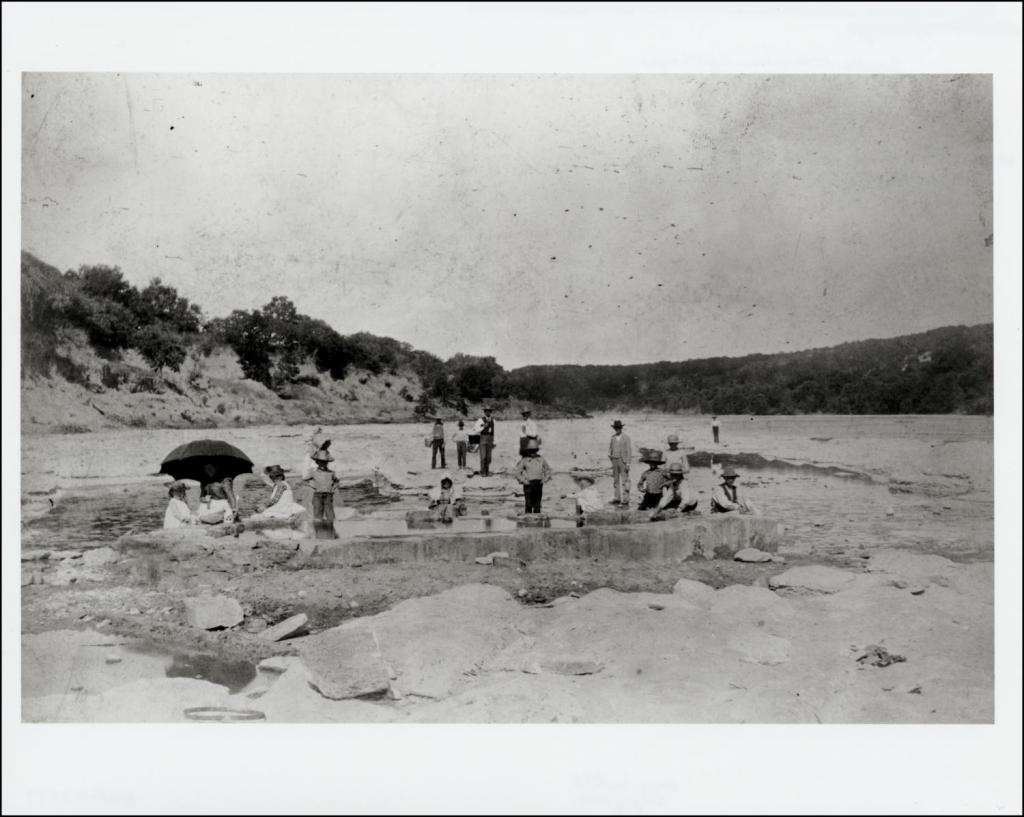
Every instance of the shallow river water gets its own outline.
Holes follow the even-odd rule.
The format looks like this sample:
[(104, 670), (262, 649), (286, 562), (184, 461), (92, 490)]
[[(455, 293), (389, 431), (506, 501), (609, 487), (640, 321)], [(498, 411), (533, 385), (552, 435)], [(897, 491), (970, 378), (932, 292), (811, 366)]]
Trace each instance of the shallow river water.
[[(640, 446), (665, 448), (667, 434), (676, 433), (695, 461), (736, 462), (741, 491), (767, 515), (785, 524), (789, 548), (803, 552), (860, 547), (908, 547), (958, 558), (991, 558), (993, 545), (992, 418), (983, 417), (931, 416), (867, 417), (827, 416), (773, 417), (721, 417), (721, 443), (713, 444), (708, 418), (637, 414), (622, 416), (636, 455)], [(155, 529), (161, 524), (168, 479), (157, 474), (161, 460), (174, 447), (188, 440), (213, 437), (235, 444), (252, 458), (257, 474), (268, 464), (281, 464), (293, 478), (306, 465), (304, 443), (313, 427), (268, 426), (221, 430), (123, 430), (74, 435), (23, 436), (22, 441), (22, 542), (25, 547), (96, 546), (127, 532)], [(376, 472), (391, 485), (422, 490), (440, 479), (440, 472), (430, 470), (430, 450), (423, 445), (429, 423), (345, 426), (325, 429), (332, 438), (333, 468), (347, 484), (363, 483)], [(573, 513), (571, 470), (598, 470), (598, 488), (611, 499), (606, 455), (612, 415), (586, 419), (539, 421), (543, 454), (557, 474), (545, 489), (544, 510), (559, 522)], [(405, 533), (404, 512), (424, 507), (424, 499), (414, 492), (387, 503), (364, 488), (341, 493), (338, 528), (349, 535)], [(470, 519), (458, 521), (452, 530), (502, 529), (520, 508), (521, 499), (469, 498)], [(492, 474), (511, 471), (517, 459), (517, 423), (498, 421)], [(268, 491), (257, 476), (238, 480), (242, 514), (252, 512)], [(704, 463), (694, 467), (689, 479), (705, 514), (715, 478)], [(455, 445), (447, 445), (448, 471), (461, 483), (472, 473), (454, 471)], [(644, 467), (636, 462), (629, 476), (634, 485)], [(445, 422), (448, 436), (456, 429), (454, 420)], [(469, 454), (469, 467), (477, 468), (478, 456)], [(464, 483), (469, 493), (478, 479)]]

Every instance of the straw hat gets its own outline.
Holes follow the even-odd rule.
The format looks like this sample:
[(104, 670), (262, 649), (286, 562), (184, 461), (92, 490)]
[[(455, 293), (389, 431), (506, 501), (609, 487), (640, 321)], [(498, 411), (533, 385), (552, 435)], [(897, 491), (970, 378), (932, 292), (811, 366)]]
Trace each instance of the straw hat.
[(668, 469), (670, 476), (678, 476), (682, 477), (685, 473), (681, 463), (677, 462), (673, 462)]
[(730, 466), (728, 466), (722, 471), (721, 476), (723, 478), (734, 478), (739, 476), (738, 472), (736, 472), (734, 468)]
[(668, 435), (667, 442), (669, 444), (674, 444), (672, 443), (678, 444), (680, 440), (678, 435), (674, 434)]
[(521, 413), (521, 414), (525, 416), (531, 414), (531, 410), (529, 409), (523, 409)]
[(649, 449), (646, 454), (641, 457), (641, 462), (652, 464), (663, 464), (665, 461), (664, 455), (662, 451), (658, 449)]
[(333, 461), (333, 457), (330, 452), (324, 449), (320, 449), (312, 455), (312, 459), (317, 462), (324, 461)]
[(525, 451), (538, 451), (540, 447), (539, 442), (535, 439), (529, 439), (525, 446)]
[(612, 423), (612, 427), (616, 429), (624, 428), (624, 424), (619, 420), (617, 420)]
[(283, 477), (285, 474), (284, 468), (277, 464), (265, 466), (264, 471), (266, 475), (272, 478), (279, 476)]

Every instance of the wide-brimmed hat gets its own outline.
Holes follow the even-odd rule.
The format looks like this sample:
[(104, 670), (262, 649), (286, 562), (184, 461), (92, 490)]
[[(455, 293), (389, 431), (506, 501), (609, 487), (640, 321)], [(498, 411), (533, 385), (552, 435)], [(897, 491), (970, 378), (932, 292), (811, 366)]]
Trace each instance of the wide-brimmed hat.
[(454, 483), (451, 477), (447, 476), (445, 476), (440, 480), (440, 484), (443, 485), (447, 482), (448, 483), (452, 485), (454, 485)]
[(674, 434), (668, 435), (667, 442), (669, 444), (674, 444), (672, 443), (678, 444), (680, 440), (678, 435)]
[(521, 414), (525, 415), (532, 414), (531, 409), (523, 409), (521, 412)]
[(721, 476), (723, 478), (738, 477), (739, 474), (733, 467), (729, 466), (722, 471)]
[(493, 412), (493, 408), (488, 406), (489, 407), (485, 407), (482, 409), (484, 413)]
[(653, 464), (663, 464), (665, 461), (664, 455), (662, 451), (657, 449), (648, 449), (640, 458), (642, 462)]
[(176, 493), (181, 492), (183, 493), (187, 491), (187, 484), (181, 480), (177, 480), (168, 485), (168, 492), (169, 496), (172, 496)]
[(528, 439), (523, 449), (528, 452), (531, 451), (538, 451), (540, 447), (539, 442), (535, 439)]
[(458, 426), (461, 427), (459, 428), (464, 427), (464, 422), (461, 420), (458, 421)]
[(330, 452), (322, 448), (313, 454), (311, 458), (315, 461), (333, 461), (333, 457)]
[(611, 427), (616, 428), (623, 428), (624, 424), (619, 420), (617, 420), (612, 423)]
[(594, 476), (587, 474), (575, 474), (571, 476), (575, 481), (580, 482), (585, 481), (590, 483), (591, 485), (596, 484), (596, 480)]
[(276, 476), (284, 476), (285, 472), (283, 468), (277, 464), (272, 465), (264, 467), (264, 473), (268, 476), (272, 478)]
[(684, 476), (685, 472), (681, 463), (679, 462), (673, 462), (669, 467), (669, 472), (670, 476)]

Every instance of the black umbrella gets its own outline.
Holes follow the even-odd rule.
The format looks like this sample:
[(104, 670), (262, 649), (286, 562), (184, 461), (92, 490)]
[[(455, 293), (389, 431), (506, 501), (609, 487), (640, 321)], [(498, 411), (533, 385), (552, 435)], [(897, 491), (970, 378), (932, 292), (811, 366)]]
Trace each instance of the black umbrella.
[(209, 463), (216, 467), (216, 479), (232, 478), (245, 473), (252, 473), (253, 463), (241, 450), (227, 443), (217, 440), (203, 439), (186, 443), (174, 449), (161, 463), (160, 473), (168, 474), (175, 479), (190, 479), (204, 483), (210, 481), (203, 467)]

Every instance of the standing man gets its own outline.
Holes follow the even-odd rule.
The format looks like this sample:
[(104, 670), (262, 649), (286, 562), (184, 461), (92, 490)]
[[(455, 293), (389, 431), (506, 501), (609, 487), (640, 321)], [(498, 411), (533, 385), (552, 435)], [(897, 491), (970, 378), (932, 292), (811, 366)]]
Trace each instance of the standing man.
[(539, 434), (536, 424), (531, 418), (531, 411), (525, 408), (522, 412), (522, 418), (521, 435), (519, 441), (519, 452), (521, 457), (525, 456), (527, 448), (526, 447), (530, 440), (539, 441)]
[(458, 423), (458, 430), (452, 434), (452, 440), (456, 443), (457, 461), (457, 468), (460, 470), (467, 466), (467, 453), (469, 436), (464, 429), (464, 422), (460, 420)]
[(525, 513), (540, 513), (543, 490), (543, 484), (551, 479), (552, 473), (549, 465), (543, 457), (539, 456), (539, 445), (534, 439), (526, 443), (526, 449), (522, 458), (517, 465), (514, 473), (516, 478), (524, 486)]
[(438, 453), (440, 453), (441, 464), (441, 468), (446, 468), (445, 449), (445, 439), (444, 430), (441, 418), (437, 417), (435, 420), (432, 433), (432, 458), (431, 456), (432, 465), (431, 466), (434, 470), (437, 466), (436, 462)]
[(484, 407), (484, 416), (479, 423), (480, 427), (480, 440), (479, 444), (480, 466), (479, 472), (481, 476), (490, 476), (490, 467), (492, 451), (494, 446), (494, 428), (495, 426), (491, 407)]
[(682, 468), (684, 474), (689, 473), (691, 469), (687, 456), (679, 447), (680, 442), (678, 435), (672, 434), (667, 437), (668, 449), (666, 460), (670, 465), (674, 462), (679, 462)]
[(629, 437), (623, 433), (624, 424), (620, 420), (616, 420), (612, 425), (614, 432), (609, 445), (609, 458), (611, 462), (614, 496), (613, 504), (620, 504), (629, 505), (630, 486), (629, 477), (629, 468), (632, 456), (631, 441)]
[(713, 435), (713, 440), (715, 444), (719, 443), (719, 422), (716, 415), (712, 416), (711, 426)]

